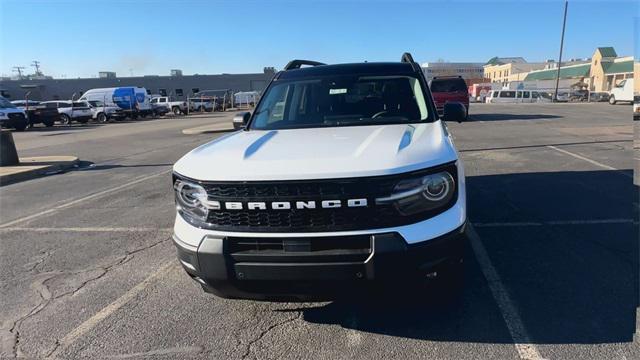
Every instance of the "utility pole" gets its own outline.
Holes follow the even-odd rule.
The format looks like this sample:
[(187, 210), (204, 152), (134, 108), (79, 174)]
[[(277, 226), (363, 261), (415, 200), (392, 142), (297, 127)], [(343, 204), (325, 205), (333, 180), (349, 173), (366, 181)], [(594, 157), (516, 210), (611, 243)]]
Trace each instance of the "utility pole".
[(31, 65), (31, 66), (35, 68), (35, 74), (38, 75), (42, 75), (42, 73), (40, 71), (40, 62), (36, 60), (34, 60)]
[(564, 13), (563, 23), (562, 30), (560, 48), (558, 63), (557, 68), (556, 83), (555, 87), (554, 100), (556, 103), (558, 100), (558, 91), (560, 76), (561, 65), (563, 48), (564, 39), (566, 23), (567, 12), (568, 4), (568, 0), (565, 0)]
[(22, 74), (22, 70), (26, 68), (22, 66), (14, 66), (13, 69), (13, 71), (18, 73), (18, 78), (21, 79), (23, 78)]

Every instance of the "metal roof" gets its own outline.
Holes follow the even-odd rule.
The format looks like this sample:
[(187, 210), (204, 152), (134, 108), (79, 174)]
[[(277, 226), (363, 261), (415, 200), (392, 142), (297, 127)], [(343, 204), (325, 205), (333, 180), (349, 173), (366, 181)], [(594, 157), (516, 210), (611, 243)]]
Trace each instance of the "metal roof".
[[(576, 66), (562, 67), (560, 71), (560, 78), (563, 79), (585, 77), (589, 77), (591, 64), (582, 64)], [(525, 77), (524, 81), (544, 80), (548, 80), (555, 79), (557, 75), (557, 69), (547, 69), (549, 70), (535, 71), (531, 72)]]
[(605, 74), (628, 73), (633, 73), (633, 60), (629, 60), (627, 61), (614, 62), (606, 63), (602, 63), (604, 70)]
[(598, 47), (597, 50), (601, 53), (602, 57), (617, 57), (617, 54), (614, 48), (612, 47)]

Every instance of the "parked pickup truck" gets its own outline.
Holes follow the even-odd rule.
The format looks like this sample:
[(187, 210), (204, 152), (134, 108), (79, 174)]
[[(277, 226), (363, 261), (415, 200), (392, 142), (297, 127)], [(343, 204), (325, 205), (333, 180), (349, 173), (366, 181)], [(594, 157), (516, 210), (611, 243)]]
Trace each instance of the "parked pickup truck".
[(93, 115), (92, 116), (93, 120), (103, 123), (113, 119), (114, 120), (119, 120), (125, 118), (126, 114), (123, 110), (116, 106), (111, 106), (107, 105), (101, 101), (97, 100), (89, 100), (87, 102)]
[(204, 111), (206, 112), (210, 112), (215, 110), (214, 106), (216, 105), (214, 98), (208, 97), (195, 97), (189, 99), (189, 103), (190, 111), (196, 111), (200, 112)]
[(164, 97), (153, 97), (151, 100), (152, 109), (154, 107), (165, 107), (171, 111), (175, 115), (179, 115), (183, 113), (186, 113), (187, 109), (187, 103), (184, 101), (174, 101), (169, 97)]
[(57, 108), (54, 106), (48, 106), (37, 101), (31, 100), (18, 100), (10, 102), (25, 112), (29, 122), (28, 126), (31, 127), (35, 124), (41, 123), (48, 127), (52, 127), (59, 118), (59, 114)]
[(373, 287), (403, 299), (419, 298), (423, 288), (458, 295), (464, 275), (463, 266), (467, 212), (464, 169), (445, 122), (466, 120), (467, 109), (464, 103), (450, 101), (442, 105), (442, 117), (438, 114), (422, 69), (407, 52), (398, 62), (325, 65), (314, 61), (293, 60), (271, 80), (254, 113), (240, 113), (232, 120), (236, 131), (200, 146), (180, 159), (173, 167), (173, 185), (176, 214), (173, 238), (182, 267), (204, 290), (223, 297), (268, 300), (301, 300), (338, 297)]

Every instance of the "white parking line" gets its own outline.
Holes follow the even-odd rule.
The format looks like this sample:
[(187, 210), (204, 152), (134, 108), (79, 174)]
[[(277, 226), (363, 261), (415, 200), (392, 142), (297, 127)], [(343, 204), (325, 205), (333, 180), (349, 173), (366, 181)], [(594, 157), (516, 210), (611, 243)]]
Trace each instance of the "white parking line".
[(4, 228), (0, 228), (0, 232), (22, 231), (27, 232), (171, 232), (173, 228), (157, 228), (135, 227), (63, 227), (59, 228), (45, 227), (29, 228), (31, 227), (8, 227)]
[(615, 171), (629, 178), (633, 178), (633, 176), (618, 169), (588, 158), (581, 155), (570, 152), (552, 145), (545, 146), (546, 147), (557, 151), (581, 160), (585, 161), (602, 168)]
[(631, 219), (619, 218), (621, 219), (601, 219), (579, 220), (561, 220), (555, 221), (533, 222), (493, 222), (487, 223), (475, 222), (472, 224), (476, 227), (520, 227), (533, 226), (556, 225), (579, 225), (602, 224), (622, 224), (626, 223), (633, 224), (639, 223), (635, 220)]
[(493, 297), (496, 302), (513, 340), (516, 349), (521, 359), (534, 360), (543, 359), (534, 344), (532, 343), (515, 305), (511, 299), (491, 261), (480, 239), (472, 225), (469, 225), (467, 231), (470, 243), (475, 254), (484, 276), (486, 279)]
[(76, 199), (30, 215), (10, 221), (0, 225), (0, 228), (4, 228), (8, 227), (47, 215), (80, 203), (82, 203), (92, 199), (125, 189), (131, 186), (148, 180), (156, 177), (170, 173), (173, 169), (169, 169), (161, 172), (139, 178), (112, 188), (111, 188)]
[(62, 338), (59, 342), (59, 346), (54, 354), (50, 355), (53, 357), (61, 351), (67, 348), (84, 335), (93, 329), (103, 320), (121, 308), (134, 298), (156, 280), (169, 272), (178, 268), (176, 263), (172, 261), (163, 265), (157, 270), (141, 282), (104, 308), (85, 321)]

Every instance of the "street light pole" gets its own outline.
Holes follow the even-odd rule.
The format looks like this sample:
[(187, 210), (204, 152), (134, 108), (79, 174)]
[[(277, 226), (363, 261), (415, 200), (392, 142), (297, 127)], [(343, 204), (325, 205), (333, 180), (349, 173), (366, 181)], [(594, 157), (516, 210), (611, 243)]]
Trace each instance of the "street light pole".
[(568, 4), (568, 0), (565, 0), (564, 13), (563, 23), (562, 30), (560, 48), (558, 63), (557, 68), (556, 83), (555, 87), (554, 100), (556, 103), (558, 100), (558, 91), (560, 76), (561, 65), (563, 48), (564, 39), (566, 23), (567, 12)]

